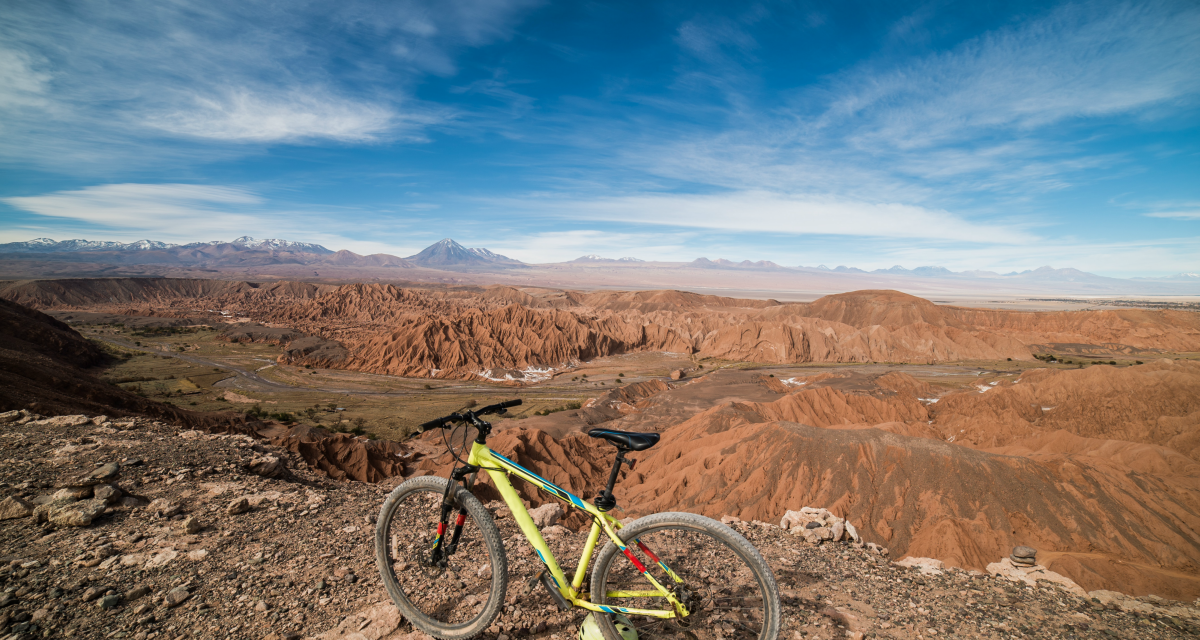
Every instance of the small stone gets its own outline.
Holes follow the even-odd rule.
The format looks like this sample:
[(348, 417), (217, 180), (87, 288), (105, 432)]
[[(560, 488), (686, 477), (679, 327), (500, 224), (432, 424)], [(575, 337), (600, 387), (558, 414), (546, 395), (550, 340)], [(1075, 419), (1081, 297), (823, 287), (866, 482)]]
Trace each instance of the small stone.
[(851, 632), (861, 631), (865, 629), (865, 624), (856, 614), (846, 609), (835, 607), (824, 607), (818, 612), (844, 627)]
[(251, 509), (248, 499), (245, 497), (239, 497), (231, 501), (227, 507), (226, 512), (230, 515), (237, 515), (249, 512)]
[(171, 589), (165, 596), (164, 602), (167, 606), (172, 608), (178, 606), (188, 599), (191, 595), (187, 588), (181, 586)]
[(845, 532), (845, 526), (844, 521), (839, 520), (830, 527), (831, 533), (831, 540), (836, 542), (841, 540)]
[(99, 597), (108, 591), (107, 587), (99, 586), (101, 587), (90, 587), (83, 593), (82, 600), (85, 602), (89, 602)]
[(117, 479), (120, 471), (120, 464), (114, 461), (98, 467), (91, 471), (70, 476), (63, 480), (58, 486), (63, 487), (81, 487), (86, 486), (90, 487), (100, 484), (107, 484)]
[(0, 502), (0, 520), (4, 520), (27, 517), (33, 513), (34, 506), (17, 497), (10, 496)]
[(804, 526), (805, 529), (816, 529), (822, 527), (822, 523), (819, 521), (809, 521)]
[(163, 498), (157, 498), (150, 503), (147, 508), (152, 513), (160, 517), (167, 518), (177, 515), (182, 511), (182, 507), (178, 503), (173, 503)]
[(484, 563), (476, 570), (476, 574), (480, 579), (487, 580), (492, 577), (492, 568), (490, 563)]
[(17, 421), (23, 417), (21, 411), (17, 410), (14, 410), (0, 413), (0, 424), (6, 424)]
[(122, 493), (115, 485), (109, 484), (102, 484), (94, 486), (93, 493), (93, 497), (97, 499), (105, 500), (107, 504), (111, 504), (122, 498)]
[(723, 515), (720, 520), (722, 524), (729, 525), (740, 521), (740, 519), (734, 516), (728, 515)]
[(378, 515), (374, 513), (369, 513), (364, 516), (365, 523), (370, 524), (376, 524)]
[(100, 598), (97, 605), (102, 609), (108, 610), (116, 607), (119, 603), (122, 596), (115, 594), (107, 595)]
[(258, 601), (254, 607), (255, 611), (260, 612), (264, 612), (268, 611), (268, 606), (266, 602), (262, 601)]
[(50, 496), (51, 502), (72, 502), (92, 497), (93, 491), (92, 486), (83, 486), (79, 487), (68, 487), (60, 489)]
[(200, 532), (203, 528), (203, 526), (197, 518), (193, 516), (184, 519), (181, 524), (185, 532), (190, 535)]
[(127, 591), (124, 595), (124, 600), (129, 601), (137, 600), (149, 594), (151, 589), (143, 585)]

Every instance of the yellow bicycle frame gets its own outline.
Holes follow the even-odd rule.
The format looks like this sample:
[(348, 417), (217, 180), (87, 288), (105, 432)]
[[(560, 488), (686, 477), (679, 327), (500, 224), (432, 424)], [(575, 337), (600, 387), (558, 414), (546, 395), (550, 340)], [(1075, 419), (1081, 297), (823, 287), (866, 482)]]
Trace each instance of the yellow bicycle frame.
[[(574, 606), (597, 612), (630, 614), (664, 618), (686, 617), (690, 613), (675, 597), (673, 593), (660, 584), (631, 552), (615, 531), (623, 526), (615, 518), (492, 450), (483, 444), (474, 443), (467, 463), (486, 471), (512, 513), (514, 519), (549, 571), (561, 595)], [(573, 580), (569, 583), (509, 479), (508, 475), (515, 475), (554, 496), (571, 507), (585, 511), (594, 520)], [(594, 604), (581, 589), (586, 571), (602, 530), (635, 566), (655, 589), (644, 591), (611, 591), (606, 593), (607, 598), (636, 597), (665, 597), (672, 606), (671, 610), (636, 609)], [(635, 539), (634, 543), (676, 583), (683, 583), (682, 579), (643, 544)]]

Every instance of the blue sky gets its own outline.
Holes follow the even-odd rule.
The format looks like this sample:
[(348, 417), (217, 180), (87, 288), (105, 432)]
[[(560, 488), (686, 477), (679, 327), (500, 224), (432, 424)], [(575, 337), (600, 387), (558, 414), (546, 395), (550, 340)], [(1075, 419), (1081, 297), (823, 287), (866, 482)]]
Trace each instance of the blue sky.
[(9, 1), (0, 19), (0, 242), (40, 237), (189, 242), (252, 236), (319, 242), (331, 248), (408, 255), (445, 236), (531, 262), (563, 261), (587, 254), (655, 260), (765, 259), (788, 265), (921, 266), (1010, 271), (1052, 264), (1117, 276), (1150, 276), (1200, 270), (1200, 5), (1192, 1), (1120, 3), (831, 3), (335, 2)]

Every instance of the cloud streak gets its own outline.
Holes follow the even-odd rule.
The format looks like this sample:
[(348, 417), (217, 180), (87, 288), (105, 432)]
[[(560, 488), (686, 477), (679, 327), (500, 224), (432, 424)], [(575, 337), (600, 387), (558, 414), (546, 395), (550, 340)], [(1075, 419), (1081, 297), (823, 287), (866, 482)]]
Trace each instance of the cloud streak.
[(860, 237), (910, 238), (924, 241), (1013, 244), (1031, 241), (1034, 237), (1013, 224), (993, 224), (972, 222), (948, 212), (895, 203), (874, 203), (845, 199), (795, 196), (759, 191), (747, 191), (712, 195), (669, 194), (577, 199), (537, 198), (503, 201), (502, 206), (520, 212), (563, 217), (575, 220), (602, 221), (684, 228), (719, 230), (743, 233), (765, 233), (795, 235), (836, 235)]
[[(453, 118), (453, 109), (415, 99), (412, 86), (427, 74), (454, 74), (453, 53), (467, 46), (477, 46), (510, 35), (515, 17), (531, 5), (527, 0), (495, 2), (407, 0), (383, 5), (357, 0), (336, 3), (301, 1), (278, 5), (248, 4), (227, 0), (199, 3), (178, 0), (86, 3), (67, 10), (63, 4), (17, 0), (7, 5), (0, 23), (0, 134), (0, 155), (14, 159), (67, 162), (66, 147), (86, 162), (97, 146), (127, 162), (168, 149), (161, 138), (181, 138), (209, 144), (236, 145), (341, 143), (346, 144), (423, 140), (425, 127)], [(369, 61), (357, 55), (356, 46), (387, 52), (383, 59)]]

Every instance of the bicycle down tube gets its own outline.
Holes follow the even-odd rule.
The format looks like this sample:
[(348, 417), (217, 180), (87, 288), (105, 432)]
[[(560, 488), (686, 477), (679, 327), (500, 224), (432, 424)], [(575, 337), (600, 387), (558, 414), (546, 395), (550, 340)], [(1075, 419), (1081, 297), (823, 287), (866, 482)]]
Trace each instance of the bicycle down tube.
[[(690, 613), (672, 593), (654, 578), (615, 532), (623, 525), (609, 514), (553, 484), (476, 441), (466, 463), (486, 471), (512, 513), (514, 519), (550, 573), (561, 595), (574, 606), (597, 612), (631, 614), (662, 618), (686, 617)], [(593, 523), (573, 580), (568, 584), (566, 577), (508, 478), (508, 474), (513, 474), (547, 492), (571, 506), (584, 511), (592, 517)], [(602, 530), (634, 565), (644, 578), (654, 587), (654, 591), (617, 591), (606, 593), (606, 597), (663, 597), (673, 606), (671, 610), (636, 609), (594, 604), (580, 591), (584, 577)], [(630, 543), (635, 544), (676, 583), (682, 583), (682, 579), (642, 543), (635, 540)]]

